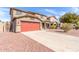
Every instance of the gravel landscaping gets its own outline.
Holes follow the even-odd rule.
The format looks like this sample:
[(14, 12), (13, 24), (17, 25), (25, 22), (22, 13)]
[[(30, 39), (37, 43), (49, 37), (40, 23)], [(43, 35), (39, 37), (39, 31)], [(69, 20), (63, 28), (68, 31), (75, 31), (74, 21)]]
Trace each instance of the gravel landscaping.
[(45, 46), (31, 39), (26, 36), (22, 35), (24, 34), (19, 33), (5, 32), (0, 32), (0, 51), (1, 51), (5, 52), (4, 51), (8, 52), (6, 51), (13, 52), (11, 51), (16, 52), (25, 52), (23, 51), (30, 52), (49, 52), (54, 51)]

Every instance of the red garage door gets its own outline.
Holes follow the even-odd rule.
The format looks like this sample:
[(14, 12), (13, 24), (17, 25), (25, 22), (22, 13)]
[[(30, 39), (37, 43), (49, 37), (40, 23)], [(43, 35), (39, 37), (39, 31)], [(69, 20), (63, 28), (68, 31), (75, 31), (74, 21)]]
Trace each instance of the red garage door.
[(21, 25), (21, 32), (29, 31), (40, 30), (40, 23), (36, 22), (23, 22), (22, 20)]

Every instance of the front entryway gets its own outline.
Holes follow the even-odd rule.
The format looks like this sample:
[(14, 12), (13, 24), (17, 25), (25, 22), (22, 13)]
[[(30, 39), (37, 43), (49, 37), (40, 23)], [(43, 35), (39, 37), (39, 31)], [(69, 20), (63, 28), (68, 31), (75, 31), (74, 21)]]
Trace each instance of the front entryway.
[(42, 23), (42, 29), (50, 29), (50, 23)]
[(42, 23), (42, 29), (45, 29), (45, 23)]
[(46, 28), (49, 29), (50, 28), (50, 24), (48, 23), (46, 23)]

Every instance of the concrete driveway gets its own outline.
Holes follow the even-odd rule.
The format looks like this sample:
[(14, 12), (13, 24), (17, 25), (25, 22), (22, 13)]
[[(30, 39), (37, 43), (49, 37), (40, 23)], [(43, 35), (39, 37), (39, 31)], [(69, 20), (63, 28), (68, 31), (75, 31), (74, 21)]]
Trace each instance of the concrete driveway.
[(21, 33), (29, 37), (38, 42), (51, 49), (55, 51), (61, 52), (65, 51), (66, 53), (66, 51), (70, 52), (74, 51), (72, 52), (77, 51), (79, 51), (79, 37), (72, 36), (58, 33), (54, 32), (40, 31), (33, 31), (29, 32), (23, 32)]

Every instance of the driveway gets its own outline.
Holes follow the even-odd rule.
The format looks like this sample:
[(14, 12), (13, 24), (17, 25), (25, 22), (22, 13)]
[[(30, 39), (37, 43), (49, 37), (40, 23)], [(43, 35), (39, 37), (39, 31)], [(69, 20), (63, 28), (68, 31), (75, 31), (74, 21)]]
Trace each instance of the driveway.
[(34, 40), (31, 39), (24, 35), (20, 33), (4, 32), (1, 33), (0, 31), (0, 51), (6, 51), (7, 52), (8, 51), (13, 52), (11, 51), (16, 52), (21, 52), (22, 50), (22, 52), (26, 51), (27, 52), (32, 52), (30, 51), (35, 52), (43, 52), (41, 51), (45, 52), (49, 52), (54, 51), (45, 46), (39, 43)]
[(46, 46), (51, 49), (55, 51), (63, 52), (63, 51), (67, 52), (66, 51), (72, 52), (71, 51), (75, 52), (73, 51), (79, 51), (79, 37), (72, 36), (64, 34), (54, 32), (42, 31), (33, 31), (29, 32), (23, 32), (21, 33), (27, 36), (40, 43), (44, 45), (45, 46)]

